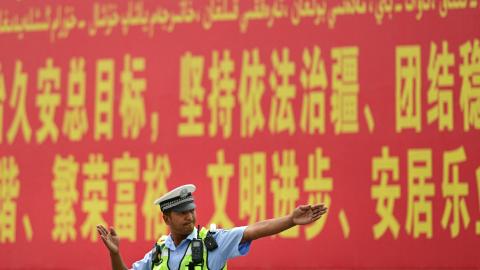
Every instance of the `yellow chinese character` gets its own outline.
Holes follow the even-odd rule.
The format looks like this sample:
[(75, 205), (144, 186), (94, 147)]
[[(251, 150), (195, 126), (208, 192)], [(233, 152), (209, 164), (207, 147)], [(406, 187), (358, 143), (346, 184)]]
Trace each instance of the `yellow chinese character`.
[(248, 218), (248, 224), (252, 224), (258, 221), (264, 220), (266, 217), (266, 154), (263, 152), (257, 152), (250, 154), (244, 154), (240, 155), (239, 164), (239, 218), (241, 219)]
[(26, 142), (30, 142), (31, 136), (32, 131), (27, 117), (26, 108), (26, 96), (28, 75), (24, 72), (22, 72), (22, 61), (17, 60), (15, 64), (15, 72), (14, 76), (12, 89), (12, 93), (9, 100), (9, 107), (16, 110), (12, 123), (7, 133), (7, 140), (10, 145), (13, 142), (18, 132), (20, 127)]
[(184, 122), (179, 123), (178, 130), (179, 137), (204, 136), (204, 124), (199, 119), (203, 114), (203, 109), (202, 107), (204, 99), (205, 91), (202, 85), (204, 66), (204, 56), (193, 56), (191, 52), (188, 52), (181, 56), (180, 71), (180, 100), (181, 104), (180, 109), (180, 116)]
[(75, 228), (76, 218), (74, 207), (78, 200), (78, 193), (76, 185), (79, 165), (70, 154), (66, 159), (56, 154), (53, 169), (54, 178), (52, 182), (53, 196), (55, 203), (54, 226), (51, 233), (53, 240), (63, 243), (67, 242), (69, 240), (76, 240), (76, 232)]
[(395, 88), (396, 94), (395, 98), (396, 104), (396, 132), (398, 133), (405, 129), (414, 129), (417, 133), (421, 131), (421, 55), (420, 46), (400, 46), (396, 48), (396, 83)]
[(303, 132), (311, 135), (316, 134), (323, 134), (325, 131), (325, 90), (328, 85), (327, 76), (325, 69), (325, 64), (323, 59), (321, 56), (321, 51), (319, 47), (315, 46), (313, 49), (312, 54), (306, 47), (303, 52), (303, 62), (304, 66), (301, 71), (300, 76), (300, 81), (304, 91), (302, 104), (301, 119), (300, 125)]
[(18, 178), (19, 172), (19, 168), (14, 157), (12, 156), (0, 157), (0, 243), (14, 243), (16, 240), (16, 233), (17, 201), (20, 191), (20, 182)]
[(334, 125), (335, 134), (346, 133), (355, 133), (359, 131), (358, 116), (358, 95), (359, 91), (358, 72), (358, 47), (343, 47), (339, 48), (332, 48), (331, 55), (334, 62), (332, 69), (332, 90), (331, 103), (332, 107), (331, 112), (331, 121)]
[(432, 224), (432, 201), (427, 198), (435, 196), (435, 188), (433, 183), (426, 183), (427, 179), (431, 179), (432, 175), (432, 153), (431, 149), (412, 149), (408, 151), (408, 203), (406, 223), (405, 227), (407, 233), (411, 235), (413, 230), (413, 238), (419, 238), (420, 234), (425, 234), (427, 238), (432, 238), (433, 233)]
[(124, 58), (124, 69), (121, 73), (122, 94), (120, 102), (120, 114), (122, 121), (122, 137), (135, 139), (138, 138), (140, 131), (145, 125), (146, 121), (144, 100), (142, 95), (146, 88), (146, 78), (134, 78), (134, 72), (145, 72), (145, 58), (139, 57), (132, 58), (128, 53)]
[(216, 224), (221, 227), (228, 228), (233, 227), (233, 223), (226, 213), (227, 200), (228, 196), (230, 180), (234, 173), (234, 168), (233, 164), (229, 163), (225, 163), (225, 157), (224, 150), (218, 150), (216, 156), (217, 156), (217, 160), (215, 164), (209, 164), (207, 167), (207, 173), (208, 177), (212, 179), (212, 191), (214, 202), (215, 211), (209, 223), (212, 224)]
[[(328, 208), (331, 204), (331, 198), (330, 194), (333, 190), (333, 179), (330, 177), (326, 177), (322, 174), (330, 169), (330, 158), (323, 156), (322, 149), (320, 148), (316, 148), (314, 153), (308, 155), (308, 175), (304, 180), (303, 190), (309, 194), (309, 198), (308, 200), (310, 204), (315, 204), (324, 203)], [(313, 224), (306, 227), (305, 232), (307, 240), (311, 240), (322, 231), (327, 220), (328, 215)]]
[(136, 194), (135, 183), (139, 180), (140, 174), (140, 162), (138, 158), (132, 158), (128, 152), (125, 152), (121, 158), (115, 158), (113, 161), (113, 181), (117, 183), (116, 188), (116, 202), (114, 206), (114, 226), (121, 237), (132, 241), (136, 240), (137, 214), (135, 200), (135, 192)]
[(0, 64), (0, 144), (4, 143), (3, 142), (3, 132), (4, 108), (4, 104), (6, 97), (6, 88), (4, 76), (1, 63)]
[(251, 52), (247, 50), (243, 51), (242, 66), (240, 88), (238, 95), (238, 100), (240, 104), (241, 122), (240, 120), (241, 130), (241, 137), (252, 137), (258, 129), (261, 131), (264, 129), (265, 121), (262, 109), (261, 103), (265, 88), (264, 82), (265, 72), (265, 66), (260, 62), (260, 58), (258, 48), (254, 48)]
[(398, 157), (390, 156), (388, 146), (382, 146), (382, 155), (379, 157), (374, 157), (372, 161), (372, 180), (380, 183), (371, 187), (371, 198), (377, 200), (376, 211), (380, 218), (379, 222), (373, 226), (374, 239), (378, 239), (383, 236), (388, 229), (393, 234), (394, 238), (398, 237), (400, 227), (398, 222), (394, 215), (394, 208), (395, 200), (400, 198), (401, 191), (399, 185), (390, 183), (388, 182), (398, 182), (399, 178), (399, 161)]
[[(299, 197), (299, 190), (296, 184), (296, 180), (299, 172), (298, 166), (296, 163), (295, 154), (295, 150), (284, 150), (281, 154), (281, 160), (279, 152), (275, 152), (272, 157), (273, 178), (271, 184), (270, 189), (273, 194), (273, 216), (284, 216), (291, 212), (295, 209), (297, 201)], [(299, 236), (299, 227), (296, 226), (279, 234), (281, 237), (290, 238), (294, 238)]]
[(171, 174), (171, 168), (168, 155), (158, 155), (154, 156), (152, 153), (148, 153), (146, 159), (146, 168), (143, 173), (143, 182), (145, 182), (145, 193), (142, 205), (142, 213), (145, 219), (145, 240), (156, 240), (161, 235), (167, 234), (167, 227), (157, 206), (152, 203), (160, 194), (166, 194), (168, 191), (166, 183)]
[(211, 113), (211, 117), (209, 127), (209, 136), (214, 137), (217, 133), (218, 126), (221, 127), (223, 134), (223, 138), (230, 138), (232, 131), (232, 111), (235, 105), (235, 100), (233, 93), (236, 88), (236, 82), (232, 75), (234, 71), (234, 63), (230, 56), (230, 51), (224, 49), (223, 54), (223, 58), (219, 61), (219, 54), (217, 51), (213, 51), (212, 58), (212, 66), (209, 70), (209, 77), (211, 81), (212, 88), (208, 98), (208, 105)]
[(454, 84), (454, 76), (450, 70), (454, 65), (454, 55), (448, 52), (448, 41), (442, 41), (442, 52), (437, 54), (437, 45), (432, 41), (430, 51), (430, 56), (428, 68), (428, 77), (431, 83), (428, 92), (428, 104), (434, 106), (428, 110), (427, 119), (429, 124), (438, 120), (438, 128), (440, 131), (447, 130), (453, 130), (454, 123), (453, 118), (453, 93), (452, 88)]
[(462, 45), (459, 50), (462, 57), (462, 63), (460, 67), (460, 74), (462, 78), (462, 86), (460, 96), (460, 104), (463, 115), (464, 130), (469, 131), (471, 125), (475, 129), (480, 129), (480, 43), (479, 39), (474, 39), (472, 44), (471, 40)]
[(466, 155), (463, 146), (453, 150), (444, 152), (443, 159), (443, 170), (442, 193), (443, 198), (446, 200), (445, 208), (441, 220), (442, 228), (446, 229), (449, 225), (450, 229), (450, 235), (453, 239), (459, 235), (460, 227), (460, 222), (463, 221), (463, 226), (466, 230), (470, 222), (470, 218), (466, 202), (466, 198), (469, 193), (469, 187), (468, 183), (460, 183), (459, 174), (459, 164), (466, 161)]
[(36, 96), (36, 105), (39, 109), (39, 116), (43, 126), (36, 132), (36, 139), (38, 143), (43, 143), (49, 136), (55, 143), (58, 139), (58, 129), (55, 123), (55, 112), (60, 103), (60, 94), (58, 93), (60, 85), (61, 72), (60, 68), (53, 66), (53, 59), (49, 58), (46, 61), (46, 65), (44, 68), (40, 68), (38, 72), (38, 77), (37, 86), (40, 93)]
[(90, 238), (90, 241), (95, 242), (99, 239), (95, 228), (99, 224), (106, 224), (106, 223), (102, 215), (108, 211), (108, 184), (106, 177), (110, 170), (109, 166), (110, 165), (103, 160), (103, 155), (99, 154), (90, 154), (88, 162), (81, 167), (86, 179), (83, 184), (83, 189), (82, 210), (86, 215), (86, 219), (81, 227), (81, 234), (82, 238)]
[(94, 125), (94, 140), (100, 140), (102, 136), (109, 140), (111, 140), (113, 136), (113, 111), (114, 89), (114, 84), (115, 80), (114, 73), (114, 60), (110, 59), (101, 59), (97, 61), (96, 80), (95, 102)]
[(295, 120), (293, 112), (293, 108), (291, 102), (296, 96), (296, 86), (290, 82), (290, 77), (295, 74), (295, 62), (289, 60), (289, 48), (283, 48), (280, 56), (277, 50), (274, 50), (271, 55), (273, 70), (270, 74), (269, 80), (271, 88), (274, 93), (271, 102), (269, 120), (269, 128), (272, 133), (280, 133), (286, 131), (290, 134), (295, 133)]
[(70, 68), (68, 76), (68, 89), (67, 104), (63, 122), (62, 131), (71, 141), (80, 141), (87, 131), (88, 129), (88, 122), (85, 104), (86, 96), (86, 83), (85, 62), (85, 58), (72, 58), (70, 61)]

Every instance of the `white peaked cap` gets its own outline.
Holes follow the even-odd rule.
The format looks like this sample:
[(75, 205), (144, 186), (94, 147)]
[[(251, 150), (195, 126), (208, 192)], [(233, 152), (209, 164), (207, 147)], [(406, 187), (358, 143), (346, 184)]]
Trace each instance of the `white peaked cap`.
[(196, 189), (195, 185), (191, 184), (186, 184), (188, 185), (183, 185), (176, 188), (168, 192), (159, 198), (154, 201), (154, 204), (160, 205), (161, 211), (164, 212), (170, 210), (177, 212), (183, 212), (192, 210), (196, 208), (196, 206), (194, 202), (193, 193)]

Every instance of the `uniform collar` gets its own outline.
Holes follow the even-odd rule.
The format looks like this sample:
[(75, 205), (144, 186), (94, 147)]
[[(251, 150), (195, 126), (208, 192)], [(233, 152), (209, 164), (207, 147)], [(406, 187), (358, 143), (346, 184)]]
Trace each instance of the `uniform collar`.
[(176, 247), (172, 237), (171, 234), (171, 232), (165, 241), (165, 246), (171, 250), (173, 250), (172, 251), (181, 246), (187, 241), (189, 242), (196, 238), (197, 232), (197, 228), (195, 227), (191, 234), (188, 235), (186, 239), (185, 239), (180, 243), (178, 247)]

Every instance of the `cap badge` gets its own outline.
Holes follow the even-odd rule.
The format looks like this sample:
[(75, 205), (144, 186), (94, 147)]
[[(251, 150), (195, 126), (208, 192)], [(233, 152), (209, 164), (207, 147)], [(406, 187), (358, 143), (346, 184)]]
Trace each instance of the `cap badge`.
[(188, 196), (188, 190), (185, 188), (181, 190), (180, 193), (179, 197), (183, 199), (184, 198)]

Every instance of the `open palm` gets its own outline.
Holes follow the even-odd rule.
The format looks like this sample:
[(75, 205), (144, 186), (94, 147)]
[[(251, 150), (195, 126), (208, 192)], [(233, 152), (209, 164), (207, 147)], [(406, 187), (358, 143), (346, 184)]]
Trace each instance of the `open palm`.
[(319, 219), (320, 217), (326, 213), (327, 209), (323, 204), (319, 204), (317, 205), (302, 205), (296, 208), (293, 212), (293, 223), (297, 225), (303, 225), (311, 223)]
[(119, 238), (113, 227), (110, 227), (110, 231), (106, 229), (103, 225), (98, 225), (97, 227), (97, 231), (106, 247), (109, 249), (110, 253), (118, 253), (119, 251)]

